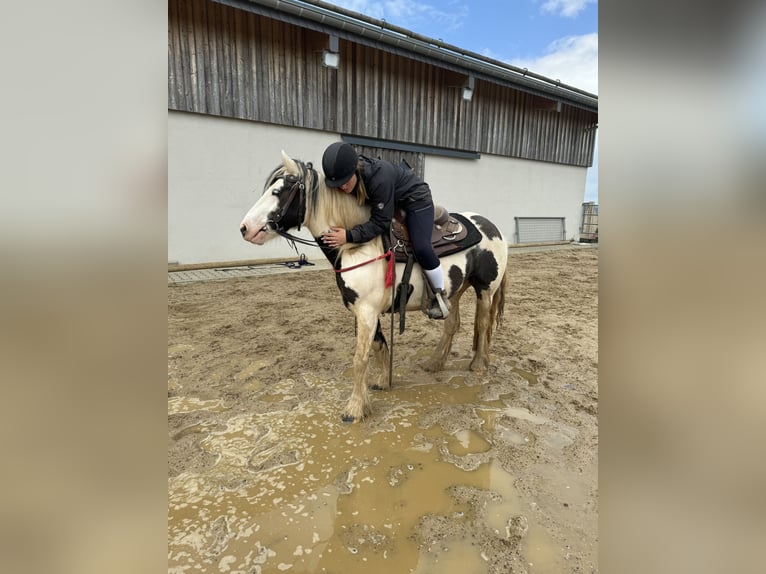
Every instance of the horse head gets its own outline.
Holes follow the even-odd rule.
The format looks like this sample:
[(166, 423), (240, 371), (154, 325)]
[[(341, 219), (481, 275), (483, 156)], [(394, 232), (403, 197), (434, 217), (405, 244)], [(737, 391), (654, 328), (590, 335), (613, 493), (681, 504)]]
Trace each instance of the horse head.
[(314, 187), (318, 177), (312, 166), (291, 158), (282, 150), (282, 164), (273, 170), (267, 178), (263, 194), (247, 213), (240, 224), (240, 232), (245, 240), (261, 246), (267, 241), (292, 228), (300, 228), (305, 216), (306, 208), (306, 190)]

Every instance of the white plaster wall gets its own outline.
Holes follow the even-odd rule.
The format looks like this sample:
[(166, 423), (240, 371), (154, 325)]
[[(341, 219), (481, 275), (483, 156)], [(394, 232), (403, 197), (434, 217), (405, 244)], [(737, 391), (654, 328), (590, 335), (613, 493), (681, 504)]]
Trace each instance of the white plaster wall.
[[(328, 145), (340, 139), (339, 135), (316, 130), (300, 129), (255, 122), (168, 111), (168, 262), (184, 264), (279, 258), (296, 261), (297, 255), (283, 238), (277, 238), (263, 246), (256, 246), (244, 241), (239, 231), (239, 225), (244, 215), (261, 195), (266, 178), (281, 161), (280, 149), (284, 149), (291, 157), (314, 162), (321, 170), (321, 154)], [(297, 245), (310, 261), (324, 258), (318, 247)], [(310, 234), (303, 228), (297, 235), (310, 239)]]
[[(261, 194), (266, 177), (280, 162), (280, 150), (284, 149), (290, 156), (313, 162), (321, 170), (321, 154), (329, 144), (340, 139), (339, 134), (247, 121), (168, 111), (168, 262), (186, 264), (281, 258), (292, 261), (298, 257), (284, 239), (278, 238), (260, 247), (244, 242), (238, 230), (241, 219)], [(486, 216), (500, 228), (509, 243), (516, 243), (514, 217), (565, 217), (567, 239), (578, 239), (587, 169), (483, 154), (480, 160), (459, 159), (428, 155), (425, 162), (425, 179), (431, 186), (435, 201), (451, 211), (475, 211)], [(311, 261), (324, 258), (319, 248), (299, 245), (299, 250)], [(307, 231), (303, 229), (298, 235), (309, 238)]]
[(509, 243), (517, 243), (514, 217), (565, 217), (566, 239), (579, 239), (579, 230), (587, 170), (586, 168), (482, 154), (479, 160), (450, 158), (442, 156), (427, 156), (424, 177), (431, 187), (434, 201), (451, 211), (475, 211), (486, 216), (500, 228)]

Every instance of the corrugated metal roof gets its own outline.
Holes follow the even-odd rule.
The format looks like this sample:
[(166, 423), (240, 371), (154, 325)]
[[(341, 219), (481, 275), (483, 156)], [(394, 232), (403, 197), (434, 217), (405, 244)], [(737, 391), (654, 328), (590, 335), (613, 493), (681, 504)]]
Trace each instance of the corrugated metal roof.
[(572, 106), (594, 112), (598, 112), (598, 96), (546, 77), (460, 48), (366, 16), (319, 1), (310, 0), (214, 0), (216, 2), (338, 37), (361, 44), (422, 61), (461, 73), (473, 75), (478, 78), (551, 99), (559, 100)]

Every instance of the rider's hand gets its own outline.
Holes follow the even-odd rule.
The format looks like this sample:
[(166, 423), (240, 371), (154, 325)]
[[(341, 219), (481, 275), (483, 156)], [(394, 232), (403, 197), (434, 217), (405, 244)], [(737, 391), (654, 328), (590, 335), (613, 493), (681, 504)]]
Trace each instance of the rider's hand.
[(330, 247), (335, 248), (339, 247), (346, 243), (346, 231), (344, 228), (336, 227), (332, 227), (330, 231), (326, 232), (321, 236), (324, 243)]

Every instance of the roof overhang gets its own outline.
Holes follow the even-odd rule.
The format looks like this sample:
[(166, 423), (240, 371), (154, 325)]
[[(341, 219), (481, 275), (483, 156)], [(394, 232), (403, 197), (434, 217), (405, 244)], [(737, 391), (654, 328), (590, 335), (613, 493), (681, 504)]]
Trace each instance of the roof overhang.
[(468, 75), (596, 113), (598, 112), (598, 96), (535, 73), (426, 37), (388, 23), (318, 1), (282, 0), (212, 0), (219, 3), (333, 36)]

